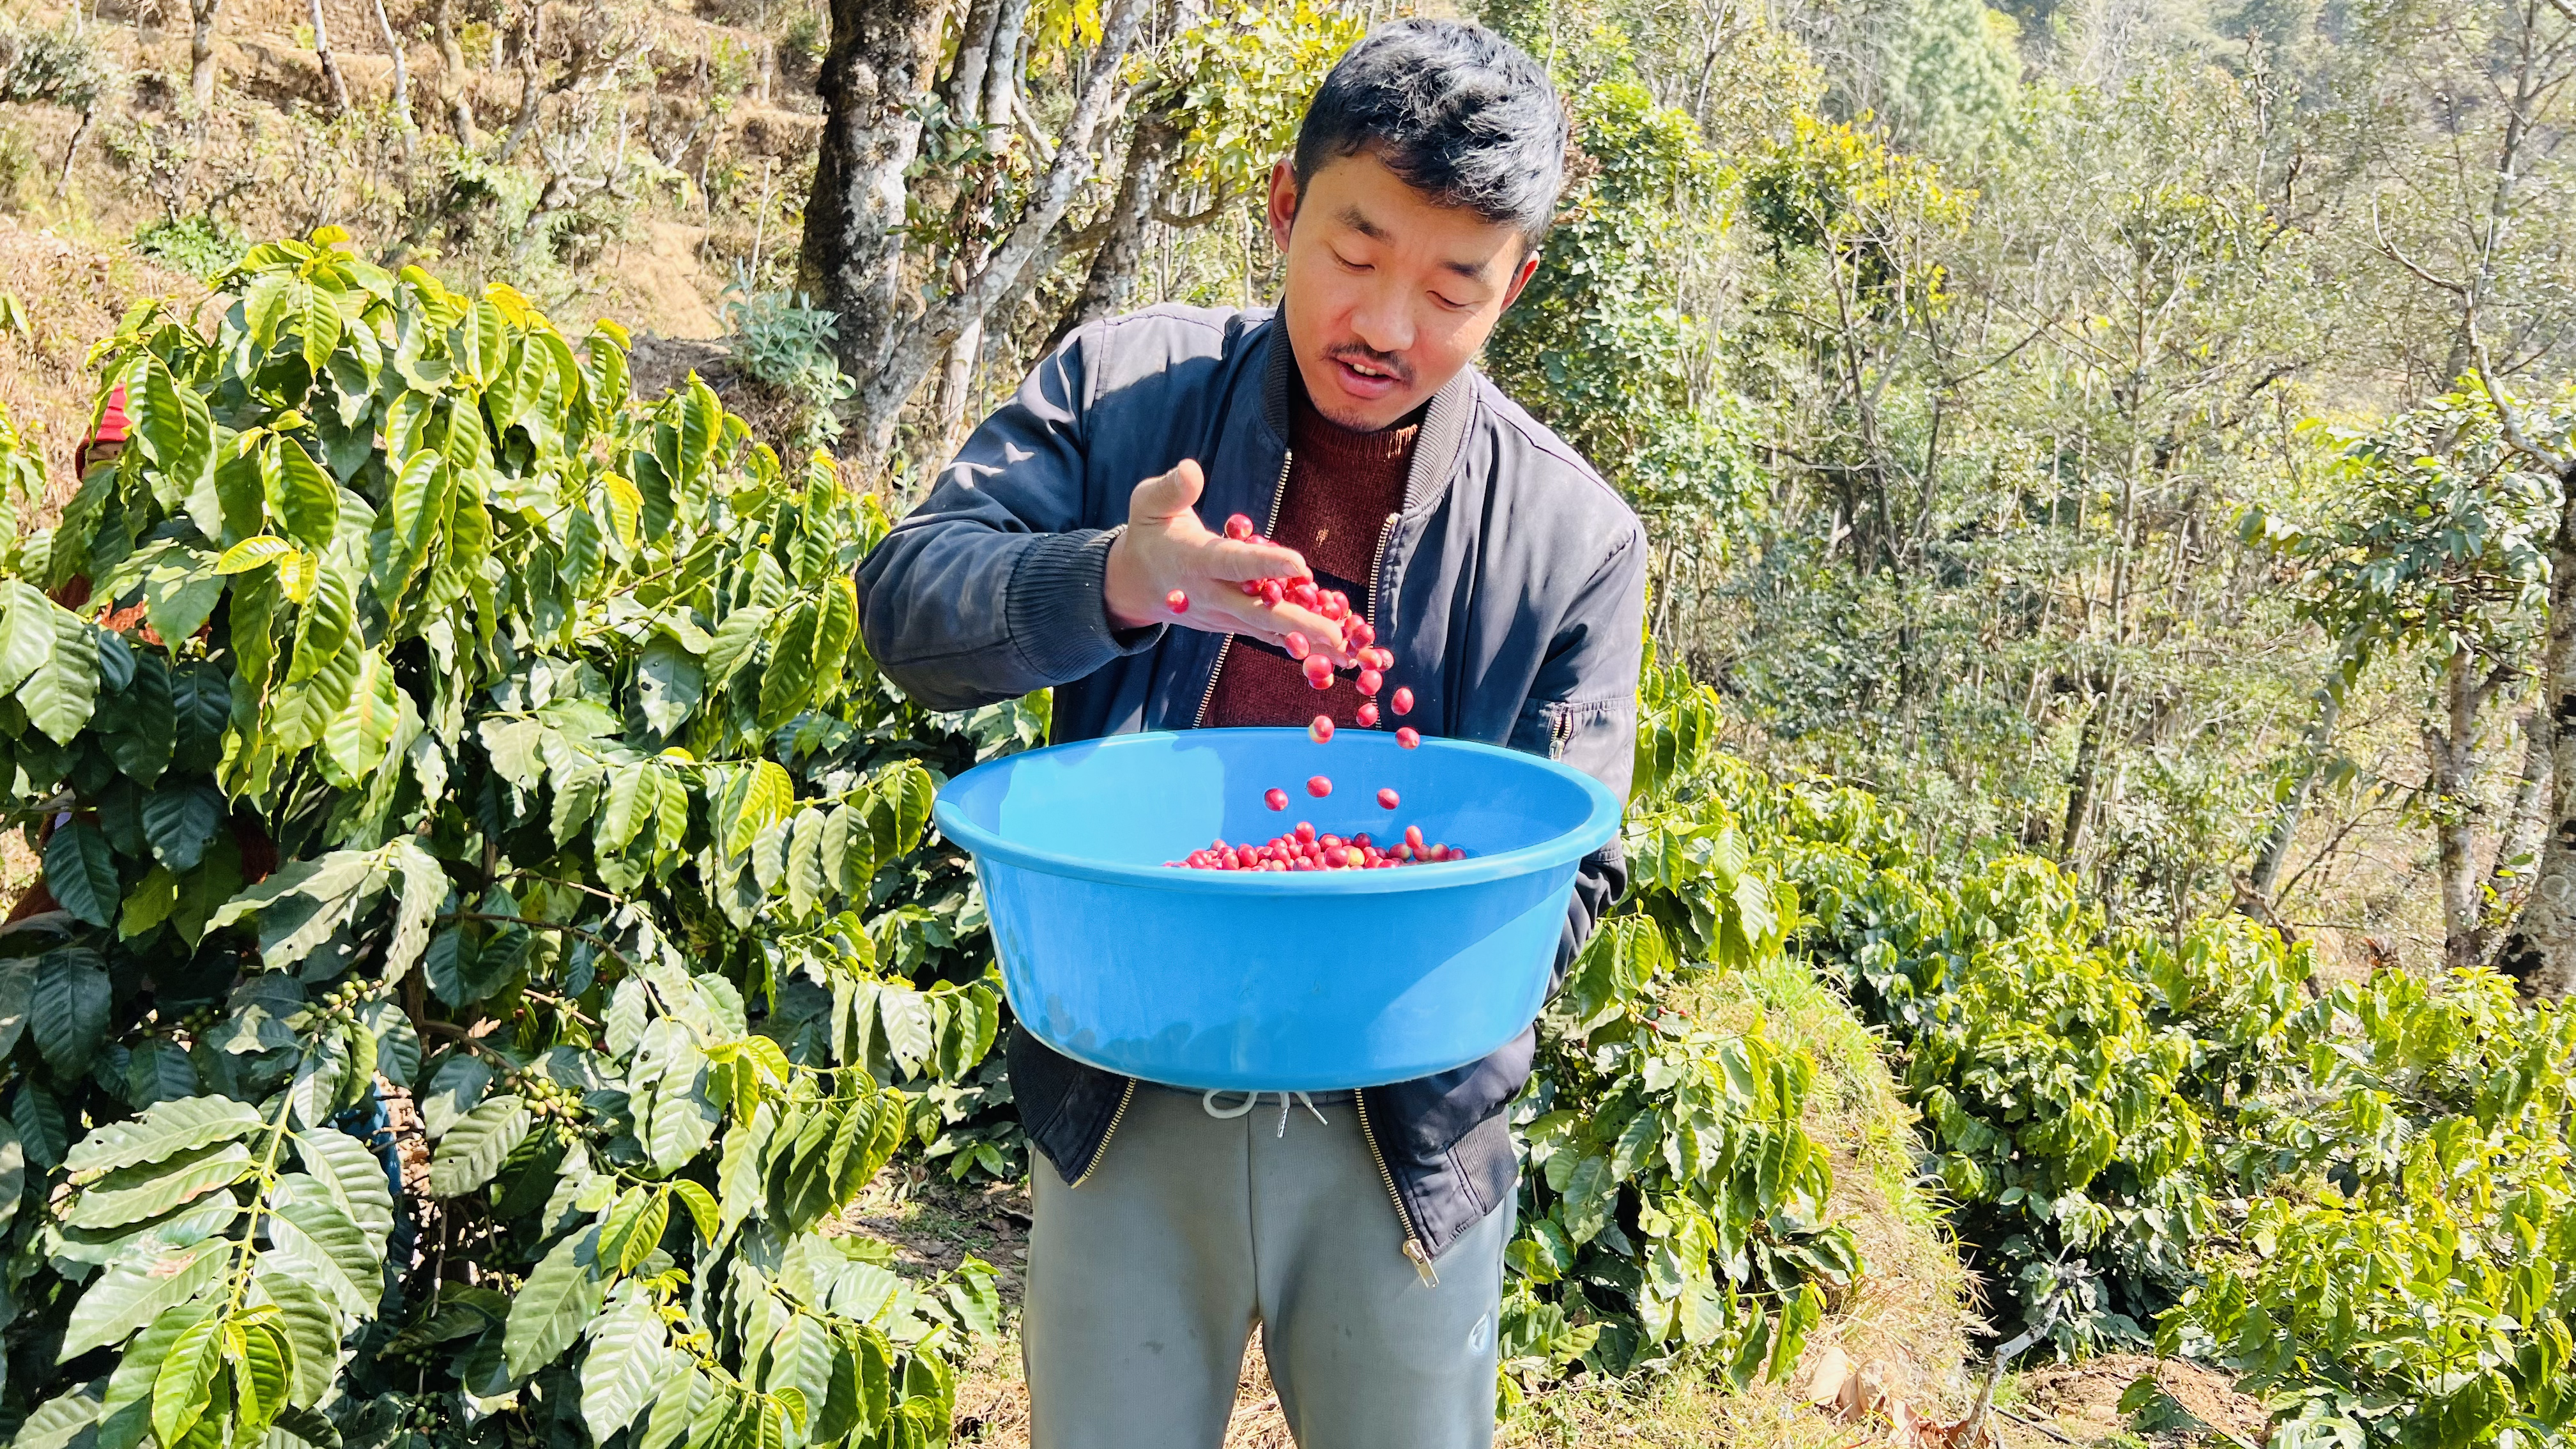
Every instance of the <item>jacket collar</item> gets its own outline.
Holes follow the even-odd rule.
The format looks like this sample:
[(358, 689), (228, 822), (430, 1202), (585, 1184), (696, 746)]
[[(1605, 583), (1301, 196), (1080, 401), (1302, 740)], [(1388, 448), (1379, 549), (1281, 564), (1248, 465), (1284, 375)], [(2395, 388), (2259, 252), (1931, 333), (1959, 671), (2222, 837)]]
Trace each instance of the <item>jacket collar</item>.
[[(1425, 410), (1408, 473), (1402, 512), (1411, 516), (1428, 510), (1444, 491), (1465, 442), (1474, 411), (1477, 380), (1473, 364), (1464, 367), (1433, 395)], [(1284, 449), (1290, 433), (1291, 391), (1295, 377), (1295, 359), (1286, 338), (1283, 301), (1269, 319), (1263, 390), (1263, 417)]]

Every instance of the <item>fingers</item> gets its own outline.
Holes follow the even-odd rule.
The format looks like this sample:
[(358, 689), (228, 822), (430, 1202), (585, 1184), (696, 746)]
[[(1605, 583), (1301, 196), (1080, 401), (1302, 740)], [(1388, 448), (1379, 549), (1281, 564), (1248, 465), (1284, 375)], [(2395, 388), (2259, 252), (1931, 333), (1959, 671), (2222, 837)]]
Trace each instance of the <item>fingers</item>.
[(1288, 603), (1274, 608), (1239, 595), (1229, 598), (1222, 590), (1205, 609), (1194, 602), (1186, 623), (1196, 627), (1255, 636), (1285, 651), (1289, 633), (1301, 635), (1308, 649), (1329, 659), (1338, 671), (1355, 668), (1357, 657), (1346, 649), (1340, 625), (1309, 610)]
[(1131, 522), (1158, 522), (1172, 519), (1194, 507), (1204, 488), (1204, 475), (1195, 460), (1184, 459), (1168, 472), (1140, 482), (1131, 495)]
[(1207, 555), (1203, 562), (1209, 573), (1220, 579), (1237, 582), (1277, 577), (1291, 579), (1310, 578), (1312, 573), (1298, 551), (1274, 544), (1245, 542), (1220, 538), (1207, 546)]

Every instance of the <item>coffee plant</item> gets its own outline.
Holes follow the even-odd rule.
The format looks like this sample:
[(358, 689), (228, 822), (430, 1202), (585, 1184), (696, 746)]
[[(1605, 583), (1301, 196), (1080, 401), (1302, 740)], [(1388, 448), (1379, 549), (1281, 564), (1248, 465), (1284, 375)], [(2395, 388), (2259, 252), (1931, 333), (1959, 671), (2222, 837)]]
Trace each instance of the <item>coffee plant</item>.
[(1919, 858), (1903, 821), (1863, 792), (1812, 781), (1774, 780), (1737, 765), (1725, 789), (1751, 839), (1755, 868), (1794, 883), (1806, 908), (1792, 936), (1892, 1039), (1906, 1093), (1923, 1113), (1924, 1167), (1946, 1187), (1963, 1247), (2025, 1323), (2050, 1319), (2059, 1351), (2144, 1341), (2232, 1368), (2276, 1413), (2275, 1446), (2541, 1445), (2563, 1443), (2576, 1415), (2576, 1221), (2576, 1028), (2563, 1010), (2517, 1001), (2511, 983), (2485, 969), (2428, 980), (2395, 970), (2328, 989), (2316, 981), (2307, 950), (2238, 915), (2203, 919), (2175, 934), (2116, 925), (2053, 864), (2010, 853), (1952, 868)]
[(1816, 1063), (1801, 1049), (1697, 1026), (1682, 1004), (1693, 980), (1779, 953), (1795, 896), (1756, 865), (1742, 827), (1709, 786), (1718, 768), (1716, 696), (1677, 668), (1649, 667), (1643, 684), (1634, 795), (1623, 840), (1632, 872), (1630, 890), (1570, 969), (1565, 988), (1542, 1019), (1539, 1068), (1513, 1119), (1527, 1146), (1526, 1205), (1507, 1259), (1512, 1271), (1503, 1312), (1506, 1403), (1576, 1363), (1607, 1377), (1695, 1361), (1735, 1386), (1786, 1376), (1826, 1306), (1825, 1290), (1849, 1284), (1861, 1266), (1848, 1228), (1824, 1220), (1831, 1175), (1826, 1153), (1800, 1125)]
[(831, 1231), (860, 1189), (908, 1141), (1007, 1172), (1001, 1147), (944, 1130), (973, 1110), (1000, 1013), (959, 859), (922, 846), (938, 772), (1031, 738), (1042, 706), (934, 722), (898, 700), (857, 646), (852, 567), (887, 524), (821, 457), (786, 467), (695, 378), (658, 401), (632, 397), (617, 329), (571, 338), (505, 287), (474, 298), (363, 263), (332, 232), (252, 249), (195, 319), (142, 307), (94, 355), (135, 418), (123, 455), (90, 471), (52, 530), (20, 531), (39, 472), (0, 431), (0, 786), (42, 853), (47, 887), (0, 936), (0, 1226), (7, 1234), (5, 1407), (22, 1449), (628, 1442), (642, 1449), (943, 1443), (956, 1353), (998, 1310), (989, 1268), (904, 1279), (883, 1244)]
[(2510, 982), (2489, 972), (2461, 972), (2434, 981), (2394, 972), (2338, 989), (2301, 1023), (2312, 1076), (2247, 1101), (2235, 1161), (2240, 1174), (2271, 1186), (2227, 1237), (2216, 1269), (2165, 1319), (2159, 1341), (2168, 1349), (2217, 1359), (2244, 1373), (2248, 1387), (2274, 1397), (2282, 1418), (2271, 1441), (2281, 1449), (2352, 1445), (2539, 1445), (2564, 1443), (2576, 1413), (2576, 1165), (2576, 1015), (2516, 1000)]

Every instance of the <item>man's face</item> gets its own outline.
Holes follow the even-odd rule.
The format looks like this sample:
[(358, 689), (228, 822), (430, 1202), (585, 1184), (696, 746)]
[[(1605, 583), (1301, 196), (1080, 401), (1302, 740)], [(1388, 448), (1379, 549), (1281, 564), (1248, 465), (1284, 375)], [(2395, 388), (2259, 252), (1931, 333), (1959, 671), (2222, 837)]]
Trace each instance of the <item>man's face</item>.
[(1407, 185), (1372, 154), (1365, 152), (1319, 166), (1301, 196), (1287, 160), (1274, 167), (1268, 209), (1275, 240), (1287, 259), (1284, 310), (1288, 335), (1310, 398), (1320, 415), (1346, 428), (1373, 431), (1395, 424), (1439, 390), (1476, 354), (1537, 265), (1518, 230), (1466, 209), (1440, 206)]

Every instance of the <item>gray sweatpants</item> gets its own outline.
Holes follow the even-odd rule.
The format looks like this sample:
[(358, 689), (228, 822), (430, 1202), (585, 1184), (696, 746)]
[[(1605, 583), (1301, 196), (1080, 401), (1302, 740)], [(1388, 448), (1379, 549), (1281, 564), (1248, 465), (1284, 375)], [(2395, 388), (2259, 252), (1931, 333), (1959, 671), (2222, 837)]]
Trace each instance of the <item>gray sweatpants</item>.
[[(1493, 1212), (1440, 1255), (1432, 1287), (1403, 1253), (1397, 1213), (1346, 1092), (1316, 1098), (1325, 1122), (1298, 1106), (1282, 1134), (1276, 1094), (1231, 1120), (1210, 1117), (1199, 1093), (1140, 1086), (1095, 1171), (1076, 1189), (1039, 1156), (1032, 1170), (1034, 1206), (1023, 1314), (1023, 1359), (1032, 1398), (1032, 1449), (1218, 1449), (1227, 1428), (1246, 1342), (1256, 1323), (1281, 1407), (1301, 1449), (1486, 1449), (1492, 1438), (1497, 1375), (1495, 1328), (1512, 1207)], [(1243, 1103), (1239, 1092), (1217, 1098), (1221, 1110)]]

